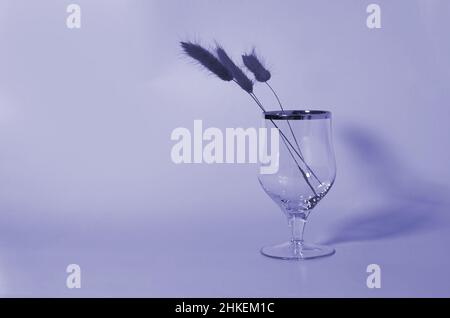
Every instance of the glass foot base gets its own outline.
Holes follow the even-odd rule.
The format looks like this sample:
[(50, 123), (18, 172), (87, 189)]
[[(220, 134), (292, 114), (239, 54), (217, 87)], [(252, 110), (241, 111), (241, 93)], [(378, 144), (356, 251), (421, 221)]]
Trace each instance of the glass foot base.
[(270, 257), (279, 259), (292, 260), (304, 260), (333, 255), (335, 253), (335, 249), (331, 247), (327, 246), (313, 244), (307, 243), (303, 243), (290, 241), (278, 245), (270, 246), (266, 246), (261, 249), (261, 254)]

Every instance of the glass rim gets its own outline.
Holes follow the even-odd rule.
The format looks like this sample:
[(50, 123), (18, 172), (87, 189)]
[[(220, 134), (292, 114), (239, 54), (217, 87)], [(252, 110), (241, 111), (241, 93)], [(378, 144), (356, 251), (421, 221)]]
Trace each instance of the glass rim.
[(263, 112), (265, 119), (274, 120), (306, 120), (323, 119), (327, 119), (331, 118), (331, 112), (322, 110), (280, 110), (278, 111), (269, 111)]

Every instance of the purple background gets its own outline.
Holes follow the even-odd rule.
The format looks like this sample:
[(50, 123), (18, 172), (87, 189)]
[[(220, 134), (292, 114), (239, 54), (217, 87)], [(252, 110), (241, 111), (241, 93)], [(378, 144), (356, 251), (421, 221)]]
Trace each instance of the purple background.
[[(0, 1), (0, 296), (226, 296), (302, 297), (313, 296), (450, 296), (449, 168), (450, 62), (450, 0), (414, 1), (330, 1), (140, 1), (80, 0), (83, 28), (71, 31), (65, 26), (67, 0)], [(202, 119), (205, 127), (259, 127), (261, 120), (256, 106), (236, 87), (203, 74), (181, 54), (177, 41), (202, 39), (204, 45), (218, 40), (235, 56), (255, 45), (268, 62), (274, 76), (272, 81), (288, 108), (332, 110), (338, 174), (334, 188), (312, 214), (306, 235), (308, 240), (334, 245), (338, 252), (332, 257), (306, 262), (286, 262), (264, 258), (258, 251), (262, 245), (280, 242), (289, 236), (284, 217), (258, 185), (256, 165), (174, 165), (170, 158), (172, 129), (182, 126), (192, 129), (193, 119)], [(82, 289), (70, 290), (65, 287), (65, 267), (72, 262), (82, 267)], [(372, 31), (366, 27), (366, 6), (372, 2), (382, 5), (382, 29)], [(382, 268), (382, 289), (375, 290), (366, 288), (366, 265), (377, 262)], [(275, 102), (262, 85), (255, 92), (274, 110)]]

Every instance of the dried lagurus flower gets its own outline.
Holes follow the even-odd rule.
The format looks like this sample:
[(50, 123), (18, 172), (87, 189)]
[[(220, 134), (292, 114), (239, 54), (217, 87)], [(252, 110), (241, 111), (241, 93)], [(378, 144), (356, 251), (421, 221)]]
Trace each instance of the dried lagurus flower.
[(244, 64), (254, 75), (256, 80), (260, 82), (267, 82), (271, 77), (271, 73), (267, 70), (263, 64), (258, 58), (254, 49), (251, 53), (242, 55), (242, 59)]
[(220, 61), (228, 70), (232, 75), (237, 84), (250, 95), (253, 91), (253, 83), (245, 74), (232, 60), (221, 46), (218, 45), (216, 49), (217, 55)]
[(214, 74), (221, 79), (225, 81), (229, 81), (233, 80), (233, 76), (229, 70), (220, 62), (218, 58), (211, 53), (211, 52), (199, 45), (191, 42), (180, 42), (181, 46), (186, 54), (195, 60), (209, 71)]

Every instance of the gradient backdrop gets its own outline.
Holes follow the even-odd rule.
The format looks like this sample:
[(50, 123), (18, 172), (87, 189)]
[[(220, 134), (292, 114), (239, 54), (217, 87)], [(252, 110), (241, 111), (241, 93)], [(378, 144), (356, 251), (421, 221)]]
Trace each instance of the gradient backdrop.
[[(449, 136), (450, 96), (450, 0), (237, 1), (57, 0), (0, 0), (0, 296), (149, 296), (216, 297), (221, 296), (288, 297), (333, 296), (450, 296)], [(202, 119), (205, 127), (258, 127), (261, 122), (257, 107), (236, 87), (204, 74), (180, 53), (179, 40), (199, 40), (207, 46), (219, 40), (235, 58), (255, 45), (273, 72), (273, 82), (287, 108), (332, 110), (338, 170), (336, 185), (312, 214), (306, 233), (307, 240), (334, 245), (337, 251), (333, 257), (304, 262), (287, 262), (265, 258), (258, 253), (261, 245), (282, 242), (290, 235), (283, 215), (257, 183), (257, 165), (174, 165), (170, 158), (172, 129), (182, 126), (192, 129), (194, 119)], [(82, 28), (69, 30), (66, 26), (66, 6), (74, 1), (82, 8)], [(66, 289), (66, 265), (78, 263), (82, 270), (82, 289)], [(382, 268), (382, 289), (366, 288), (366, 267), (373, 262)], [(381, 5), (382, 29), (367, 29), (366, 8), (371, 2)], [(256, 92), (274, 109), (276, 104), (263, 86), (257, 86)]]

